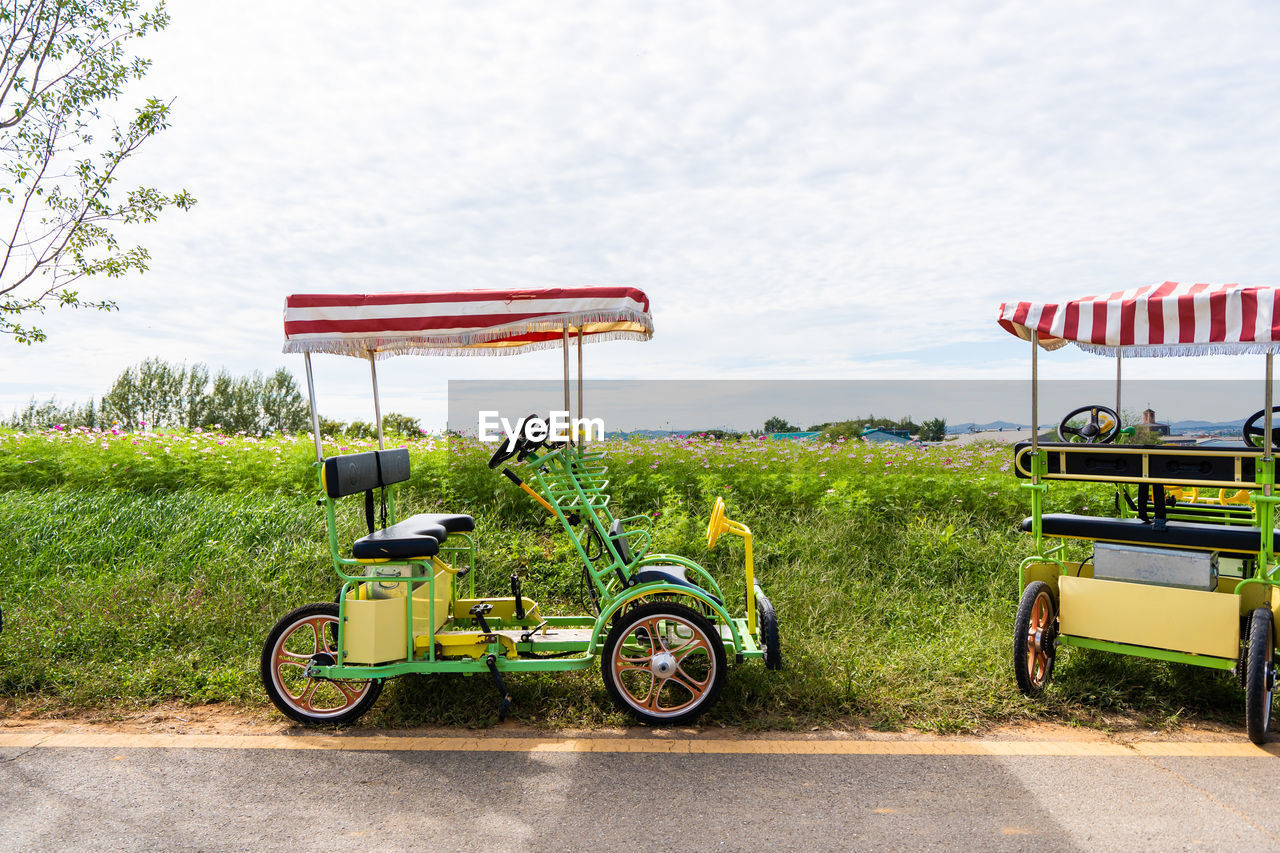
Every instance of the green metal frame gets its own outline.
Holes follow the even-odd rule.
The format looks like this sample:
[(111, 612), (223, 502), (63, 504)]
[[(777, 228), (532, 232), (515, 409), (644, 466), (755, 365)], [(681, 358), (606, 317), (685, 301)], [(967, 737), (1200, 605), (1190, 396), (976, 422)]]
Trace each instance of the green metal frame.
[[(1257, 459), (1254, 480), (1261, 491), (1250, 496), (1254, 511), (1248, 522), (1260, 527), (1260, 539), (1253, 575), (1240, 579), (1232, 593), (1238, 596), (1247, 585), (1280, 586), (1280, 567), (1275, 558), (1275, 505), (1280, 502), (1280, 496), (1274, 495), (1276, 467), (1274, 457), (1268, 455)], [(1048, 472), (1047, 451), (1037, 449), (1030, 454), (1031, 480), (1020, 485), (1030, 493), (1032, 516), (1032, 532), (1035, 553), (1021, 561), (1018, 568), (1020, 590), (1026, 587), (1025, 567), (1037, 563), (1051, 563), (1057, 565), (1062, 576), (1070, 572), (1063, 561), (1054, 556), (1067, 547), (1065, 542), (1046, 548), (1042, 517), (1045, 497), (1049, 486), (1044, 479)], [(1061, 644), (1215, 669), (1233, 670), (1238, 660), (1119, 643), (1059, 633), (1057, 639)], [(1168, 518), (1198, 521), (1218, 520), (1217, 516), (1169, 514)], [(1237, 523), (1241, 521), (1238, 511), (1229, 518), (1223, 513), (1222, 523)], [(1121, 501), (1121, 517), (1132, 517), (1126, 505)]]
[(1066, 635), (1059, 635), (1058, 639), (1062, 644), (1111, 652), (1134, 656), (1224, 670), (1232, 670), (1237, 662), (1235, 658), (1227, 659), (1201, 655), (1196, 655), (1167, 650)]
[[(425, 651), (419, 652), (414, 634), (413, 594), (406, 595), (407, 646), (405, 660), (376, 665), (345, 663), (346, 595), (364, 582), (435, 584), (435, 571), (430, 560), (392, 560), (373, 564), (346, 557), (339, 550), (335, 499), (324, 497), (330, 551), (336, 573), (343, 583), (339, 599), (338, 658), (335, 665), (310, 667), (312, 677), (343, 679), (382, 679), (413, 673), (451, 672), (479, 673), (488, 671), (487, 655), (492, 655), (499, 671), (564, 671), (585, 669), (594, 663), (614, 615), (640, 599), (682, 598), (728, 629), (721, 634), (724, 647), (737, 661), (764, 656), (758, 637), (750, 632), (746, 619), (728, 613), (723, 592), (706, 568), (680, 555), (648, 553), (653, 518), (645, 515), (622, 518), (632, 557), (625, 561), (608, 533), (615, 519), (609, 508), (610, 499), (604, 454), (570, 444), (527, 458), (533, 481), (568, 535), (600, 600), (600, 614), (518, 620), (486, 619), (494, 630), (531, 629), (544, 620), (549, 628), (591, 628), (590, 640), (555, 640), (549, 637), (515, 645), (517, 653), (577, 652), (562, 658), (508, 658), (501, 640), (488, 644), (485, 657), (443, 658), (436, 655), (435, 595), (428, 596), (428, 640)], [(698, 578), (699, 588), (664, 582), (625, 586), (619, 576), (629, 578), (646, 565), (680, 565)], [(449, 534), (464, 539), (466, 546), (442, 546), (439, 554), (467, 560), (464, 573), (470, 584), (470, 598), (475, 598), (475, 542), (468, 534)], [(593, 562), (586, 536), (569, 523), (571, 514), (590, 525), (604, 550)], [(369, 574), (371, 567), (408, 566), (408, 577), (393, 578)], [(439, 630), (475, 630), (470, 620), (450, 619)], [(395, 523), (394, 487), (387, 487), (388, 523)], [(458, 573), (451, 576), (450, 602), (457, 599)]]

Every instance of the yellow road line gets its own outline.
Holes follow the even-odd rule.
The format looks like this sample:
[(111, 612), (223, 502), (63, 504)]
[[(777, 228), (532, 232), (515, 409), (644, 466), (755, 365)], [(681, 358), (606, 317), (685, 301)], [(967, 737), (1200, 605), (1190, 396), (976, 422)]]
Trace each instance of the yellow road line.
[(1259, 747), (1243, 742), (1148, 742), (1129, 745), (1108, 742), (975, 740), (877, 740), (721, 739), (634, 737), (438, 737), (335, 735), (261, 735), (71, 732), (0, 732), (0, 748), (208, 749), (332, 750), (341, 751), (510, 752), (725, 754), (955, 756), (1180, 757), (1280, 757), (1280, 743)]

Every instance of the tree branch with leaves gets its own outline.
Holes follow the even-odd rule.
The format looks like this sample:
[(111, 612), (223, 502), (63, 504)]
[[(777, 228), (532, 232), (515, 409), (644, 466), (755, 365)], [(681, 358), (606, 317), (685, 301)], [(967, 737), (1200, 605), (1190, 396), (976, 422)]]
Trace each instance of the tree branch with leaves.
[(112, 279), (148, 269), (150, 255), (142, 246), (121, 246), (116, 226), (154, 221), (168, 206), (188, 210), (196, 201), (185, 189), (170, 195), (148, 186), (116, 191), (120, 168), (149, 140), (168, 127), (172, 102), (149, 97), (123, 125), (102, 111), (106, 104), (118, 101), (130, 82), (144, 78), (152, 62), (130, 54), (131, 42), (165, 28), (170, 20), (162, 2), (147, 11), (135, 0), (0, 0), (0, 233), (6, 240), (0, 264), (0, 335), (27, 344), (46, 339), (46, 333), (26, 319), (51, 305), (114, 310), (113, 300), (83, 298), (75, 285), (83, 278), (100, 274)]

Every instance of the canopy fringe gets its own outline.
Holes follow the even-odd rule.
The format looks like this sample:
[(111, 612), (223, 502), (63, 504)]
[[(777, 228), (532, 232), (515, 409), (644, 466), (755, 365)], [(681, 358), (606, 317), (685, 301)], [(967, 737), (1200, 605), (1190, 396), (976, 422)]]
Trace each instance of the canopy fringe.
[(1238, 342), (1191, 344), (1128, 345), (1112, 346), (1073, 341), (1069, 342), (1086, 352), (1097, 355), (1113, 356), (1120, 352), (1126, 357), (1167, 357), (1213, 355), (1239, 355), (1275, 353), (1280, 352), (1280, 342)]
[(586, 342), (616, 340), (647, 340), (653, 338), (652, 318), (645, 312), (626, 310), (611, 310), (560, 314), (467, 332), (437, 336), (415, 333), (366, 337), (315, 337), (299, 340), (286, 340), (283, 353), (325, 353), (367, 358), (373, 349), (375, 359), (407, 354), (451, 356), (506, 355), (560, 347), (561, 339), (515, 343), (509, 347), (485, 347), (481, 345), (532, 332), (556, 332), (596, 323), (636, 323), (642, 330), (614, 330), (586, 334)]

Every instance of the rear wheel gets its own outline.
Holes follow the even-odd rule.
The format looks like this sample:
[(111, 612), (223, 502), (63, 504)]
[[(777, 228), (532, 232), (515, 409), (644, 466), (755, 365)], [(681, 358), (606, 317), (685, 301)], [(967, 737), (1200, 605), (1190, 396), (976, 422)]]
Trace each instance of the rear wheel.
[(1261, 745), (1266, 741), (1270, 720), (1275, 679), (1274, 654), (1273, 616), (1269, 607), (1263, 606), (1253, 611), (1248, 639), (1245, 696), (1247, 733), (1253, 743)]
[(1019, 688), (1025, 695), (1034, 696), (1042, 692), (1051, 675), (1055, 661), (1057, 628), (1056, 610), (1051, 589), (1048, 584), (1041, 581), (1033, 581), (1025, 589), (1018, 606), (1014, 629), (1013, 660), (1016, 681)]
[(617, 705), (643, 723), (673, 725), (692, 721), (714, 704), (724, 683), (727, 664), (723, 643), (714, 625), (705, 617), (688, 607), (677, 603), (658, 601), (636, 607), (620, 617), (608, 635), (602, 651), (602, 677), (607, 691)]
[(301, 606), (279, 620), (267, 637), (261, 657), (260, 672), (264, 687), (273, 704), (286, 716), (298, 722), (309, 724), (346, 724), (358, 719), (374, 704), (382, 689), (382, 681), (317, 679), (307, 676), (310, 665), (335, 665), (337, 658), (336, 640), (338, 623), (338, 604), (325, 602)]

